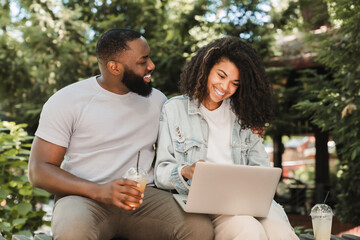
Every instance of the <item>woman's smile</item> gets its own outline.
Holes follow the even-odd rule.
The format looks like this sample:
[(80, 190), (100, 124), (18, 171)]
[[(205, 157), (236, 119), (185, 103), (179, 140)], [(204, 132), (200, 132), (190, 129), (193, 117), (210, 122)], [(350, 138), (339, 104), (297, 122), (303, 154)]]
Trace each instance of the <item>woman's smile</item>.
[(239, 71), (236, 65), (232, 62), (225, 58), (223, 58), (220, 62), (214, 65), (211, 69), (208, 77), (207, 88), (208, 93), (202, 103), (207, 109), (212, 110), (216, 109), (220, 106), (222, 101), (232, 96), (236, 91), (238, 87), (239, 77), (240, 76)]

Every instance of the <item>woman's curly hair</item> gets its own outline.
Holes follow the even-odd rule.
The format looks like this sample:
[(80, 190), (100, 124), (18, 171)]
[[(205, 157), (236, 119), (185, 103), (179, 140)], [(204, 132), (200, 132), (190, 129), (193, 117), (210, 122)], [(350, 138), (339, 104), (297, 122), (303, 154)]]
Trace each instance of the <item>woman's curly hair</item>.
[(265, 124), (270, 122), (273, 116), (272, 101), (272, 92), (270, 84), (266, 76), (264, 67), (262, 62), (256, 51), (249, 45), (236, 37), (225, 37), (216, 40), (204, 47), (198, 50), (196, 55), (186, 64), (180, 78), (180, 88), (183, 94), (188, 95), (190, 99), (194, 99), (198, 100), (199, 104), (205, 99), (208, 93), (207, 86), (208, 76), (212, 67), (223, 59), (227, 59), (236, 65), (239, 71), (240, 77), (239, 86), (235, 93), (230, 98), (231, 105), (232, 109), (238, 118), (243, 129), (248, 128), (263, 128)]

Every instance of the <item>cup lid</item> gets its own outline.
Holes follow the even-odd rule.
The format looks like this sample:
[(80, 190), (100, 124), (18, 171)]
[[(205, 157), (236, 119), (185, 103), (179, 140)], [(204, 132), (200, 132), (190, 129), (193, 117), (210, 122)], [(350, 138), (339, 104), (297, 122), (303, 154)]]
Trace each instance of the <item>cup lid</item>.
[(124, 175), (123, 177), (126, 178), (135, 178), (133, 177), (137, 178), (142, 179), (147, 179), (148, 175), (146, 171), (141, 168), (137, 169), (134, 167), (133, 167), (129, 169), (128, 170)]
[(326, 204), (316, 204), (311, 210), (311, 211), (310, 215), (313, 216), (319, 216), (326, 215), (330, 214), (333, 215), (333, 211), (332, 211), (331, 207)]

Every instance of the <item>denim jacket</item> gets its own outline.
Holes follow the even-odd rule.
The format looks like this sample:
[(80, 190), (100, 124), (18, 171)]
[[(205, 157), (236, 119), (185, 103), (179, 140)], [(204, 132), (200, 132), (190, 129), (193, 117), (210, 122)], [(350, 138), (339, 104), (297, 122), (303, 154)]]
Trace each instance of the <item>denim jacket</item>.
[[(169, 99), (163, 106), (160, 122), (158, 145), (156, 162), (155, 167), (155, 183), (159, 188), (166, 189), (175, 189), (182, 194), (188, 194), (189, 186), (189, 181), (185, 181), (181, 174), (181, 170), (185, 165), (190, 165), (199, 160), (206, 160), (208, 144), (208, 136), (209, 132), (208, 125), (198, 107), (198, 102), (190, 100), (187, 96), (183, 95)], [(231, 112), (232, 129), (231, 138), (231, 154), (234, 164), (261, 166), (270, 166), (269, 158), (262, 143), (262, 139), (260, 138), (249, 129), (242, 130), (235, 113)]]

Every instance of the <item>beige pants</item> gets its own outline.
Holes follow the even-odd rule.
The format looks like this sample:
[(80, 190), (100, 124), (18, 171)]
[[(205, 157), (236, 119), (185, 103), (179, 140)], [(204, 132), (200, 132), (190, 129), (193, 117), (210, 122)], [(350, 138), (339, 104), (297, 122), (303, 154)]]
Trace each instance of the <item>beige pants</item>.
[(180, 239), (198, 240), (199, 239), (214, 239), (213, 226), (210, 219), (207, 215), (187, 214), (179, 208), (178, 204), (174, 200), (171, 193), (147, 186), (145, 193), (144, 201), (138, 209), (134, 211), (125, 211), (113, 206), (106, 205), (81, 196), (69, 196), (61, 198), (55, 203), (52, 220), (52, 225), (53, 239), (58, 240), (73, 240), (102, 239), (107, 240), (117, 236), (129, 239), (155, 240)]
[(280, 205), (275, 205), (273, 204), (270, 209), (268, 216), (265, 218), (256, 218), (249, 216), (241, 216), (219, 215), (212, 215), (211, 218), (214, 226), (215, 236), (215, 240), (245, 240), (249, 239), (254, 240), (299, 240), (288, 221), (284, 216), (285, 212), (282, 214), (283, 209), (278, 207)]

